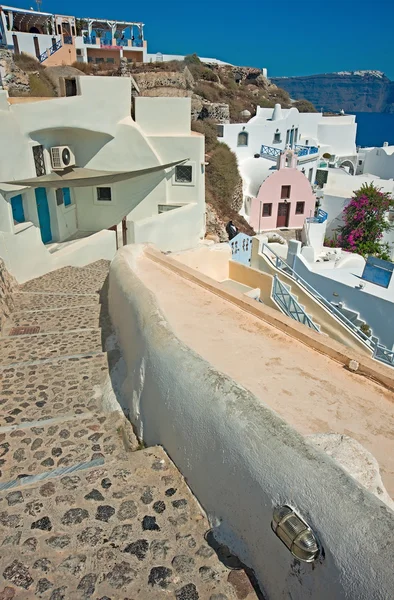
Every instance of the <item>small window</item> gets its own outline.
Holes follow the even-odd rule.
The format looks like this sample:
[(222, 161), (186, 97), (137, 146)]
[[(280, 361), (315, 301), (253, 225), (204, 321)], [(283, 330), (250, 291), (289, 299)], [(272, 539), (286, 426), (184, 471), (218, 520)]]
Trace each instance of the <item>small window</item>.
[(263, 205), (262, 216), (264, 217), (268, 217), (272, 216), (272, 203), (264, 203)]
[(98, 56), (95, 60), (96, 64), (99, 64), (104, 63), (104, 58), (100, 58)]
[(285, 185), (281, 187), (281, 199), (289, 199), (290, 197), (291, 190), (291, 186), (287, 185)]
[(175, 167), (175, 182), (180, 183), (192, 183), (192, 178), (193, 174), (192, 170), (192, 166), (188, 165), (179, 165)]
[(362, 160), (359, 160), (358, 163), (360, 167), (362, 164)]
[(62, 33), (62, 28), (60, 24), (57, 25), (58, 34), (61, 35)]
[(280, 143), (281, 141), (281, 134), (282, 133), (278, 132), (274, 134), (274, 143)]
[(94, 61), (93, 57), (88, 56), (88, 63), (93, 63)]
[(106, 63), (110, 64), (114, 64), (115, 61), (114, 58), (107, 58), (106, 61)]
[(238, 134), (238, 146), (248, 146), (248, 133), (244, 131)]
[(219, 124), (218, 126), (217, 124), (217, 137), (223, 137), (224, 135), (224, 126)]
[(111, 188), (109, 187), (98, 187), (97, 190), (97, 201), (110, 202), (112, 201), (112, 197)]
[(287, 130), (286, 137), (286, 146), (289, 142), (290, 136), (290, 130)]
[(58, 188), (55, 192), (56, 196), (56, 202), (57, 206), (59, 206), (63, 205), (64, 200), (63, 197), (63, 190), (62, 188)]
[(71, 193), (70, 188), (62, 188), (64, 205), (66, 207), (71, 205), (72, 204)]
[(33, 155), (36, 173), (37, 177), (41, 176), (46, 174), (46, 170), (44, 156), (43, 146), (41, 145), (37, 145), (32, 148)]
[(305, 142), (305, 145), (308, 146), (309, 144), (309, 142), (308, 138)]
[(296, 214), (300, 215), (304, 214), (305, 202), (297, 202), (296, 205)]
[(74, 36), (75, 38), (76, 32), (75, 28), (73, 25), (71, 28), (72, 36)]
[(24, 213), (23, 200), (22, 195), (18, 195), (11, 198), (11, 202), (12, 212), (14, 223), (16, 225), (25, 222), (25, 217)]

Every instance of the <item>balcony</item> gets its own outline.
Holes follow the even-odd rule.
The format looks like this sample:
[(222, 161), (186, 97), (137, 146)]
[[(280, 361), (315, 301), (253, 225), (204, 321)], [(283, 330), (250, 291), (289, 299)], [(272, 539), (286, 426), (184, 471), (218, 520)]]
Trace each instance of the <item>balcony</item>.
[(276, 148), (264, 145), (262, 145), (261, 148), (260, 154), (262, 157), (269, 158), (276, 160), (280, 155), (282, 151), (280, 148)]
[(84, 44), (89, 44), (96, 45), (96, 36), (91, 36), (85, 35), (84, 34), (83, 39)]
[(311, 223), (324, 223), (327, 219), (329, 214), (321, 209), (318, 209), (316, 216), (312, 217), (308, 217), (306, 218), (306, 222)]
[(318, 147), (312, 146), (299, 145), (295, 145), (295, 150), (297, 151), (298, 157), (302, 157), (314, 155), (319, 153), (319, 151)]

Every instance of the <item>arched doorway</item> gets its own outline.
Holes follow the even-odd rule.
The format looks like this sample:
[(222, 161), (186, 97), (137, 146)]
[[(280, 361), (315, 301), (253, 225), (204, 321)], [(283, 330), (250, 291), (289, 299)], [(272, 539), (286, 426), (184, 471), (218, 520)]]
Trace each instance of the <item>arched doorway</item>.
[(338, 166), (342, 167), (346, 167), (349, 169), (349, 173), (350, 175), (354, 175), (355, 171), (355, 167), (353, 163), (349, 160), (345, 160)]

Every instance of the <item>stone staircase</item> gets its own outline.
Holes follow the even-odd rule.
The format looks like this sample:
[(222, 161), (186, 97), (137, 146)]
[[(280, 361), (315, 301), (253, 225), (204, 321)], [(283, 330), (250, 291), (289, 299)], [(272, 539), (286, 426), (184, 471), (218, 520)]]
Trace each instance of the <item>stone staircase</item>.
[(205, 515), (174, 464), (160, 447), (140, 448), (129, 423), (114, 402), (108, 402), (109, 354), (105, 351), (107, 338), (113, 337), (106, 307), (107, 278), (109, 265), (105, 260), (82, 268), (65, 267), (22, 285), (13, 294), (13, 311), (5, 321), (0, 338), (0, 599), (17, 598), (127, 600), (167, 598), (177, 600), (226, 600), (262, 598), (239, 560), (214, 541)]

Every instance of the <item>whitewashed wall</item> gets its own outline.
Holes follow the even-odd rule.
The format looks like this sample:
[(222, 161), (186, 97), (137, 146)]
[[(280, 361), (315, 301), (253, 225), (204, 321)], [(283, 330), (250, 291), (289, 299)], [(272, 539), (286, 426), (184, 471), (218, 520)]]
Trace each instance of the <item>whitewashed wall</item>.
[[(116, 380), (119, 400), (146, 443), (163, 445), (208, 513), (215, 537), (229, 546), (255, 573), (267, 598), (274, 600), (289, 598), (293, 600), (389, 600), (394, 586), (392, 531), (394, 526), (394, 514), (352, 479), (328, 457), (311, 446), (272, 411), (243, 388), (215, 369), (176, 338), (153, 296), (140, 281), (134, 269), (142, 248), (129, 246), (119, 251), (111, 266), (109, 299), (111, 317), (117, 330), (123, 355), (122, 377)], [(324, 548), (324, 560), (313, 566), (297, 562), (271, 530), (273, 506), (285, 503), (292, 505), (315, 530)]]
[[(140, 233), (146, 231), (161, 241), (166, 234), (165, 230), (153, 235), (152, 226), (159, 226), (158, 205), (171, 203), (192, 204), (193, 223), (187, 228), (182, 215), (178, 227), (173, 227), (168, 244), (179, 248), (179, 240), (184, 240), (186, 249), (199, 239), (205, 212), (204, 137), (191, 132), (190, 115), (190, 99), (176, 98), (136, 98), (136, 120), (132, 120), (130, 107), (131, 87), (130, 80), (126, 78), (81, 77), (77, 81), (78, 95), (74, 97), (57, 98), (50, 101), (9, 105), (6, 92), (0, 90), (0, 131), (4, 142), (0, 146), (0, 182), (15, 181), (36, 176), (32, 151), (32, 145), (43, 145), (47, 166), (47, 173), (51, 171), (49, 149), (53, 146), (69, 145), (75, 154), (77, 166), (106, 171), (133, 171), (187, 159), (193, 167), (193, 182), (180, 185), (174, 181), (174, 168), (128, 179), (112, 185), (112, 199), (110, 203), (98, 202), (96, 188), (91, 186), (72, 189), (73, 206), (57, 206), (54, 188), (48, 188), (47, 193), (53, 241), (64, 241), (77, 231), (94, 232), (116, 225), (126, 216), (133, 222), (153, 218), (148, 229), (144, 223), (139, 229)], [(35, 225), (39, 226), (34, 191), (25, 194), (28, 208), (24, 215)], [(185, 240), (184, 232), (194, 230), (190, 241)], [(173, 236), (180, 238), (172, 241)]]
[(390, 153), (393, 147), (387, 149), (383, 148), (374, 148), (366, 149), (363, 167), (363, 173), (368, 174), (375, 175), (383, 179), (394, 179), (394, 152)]

